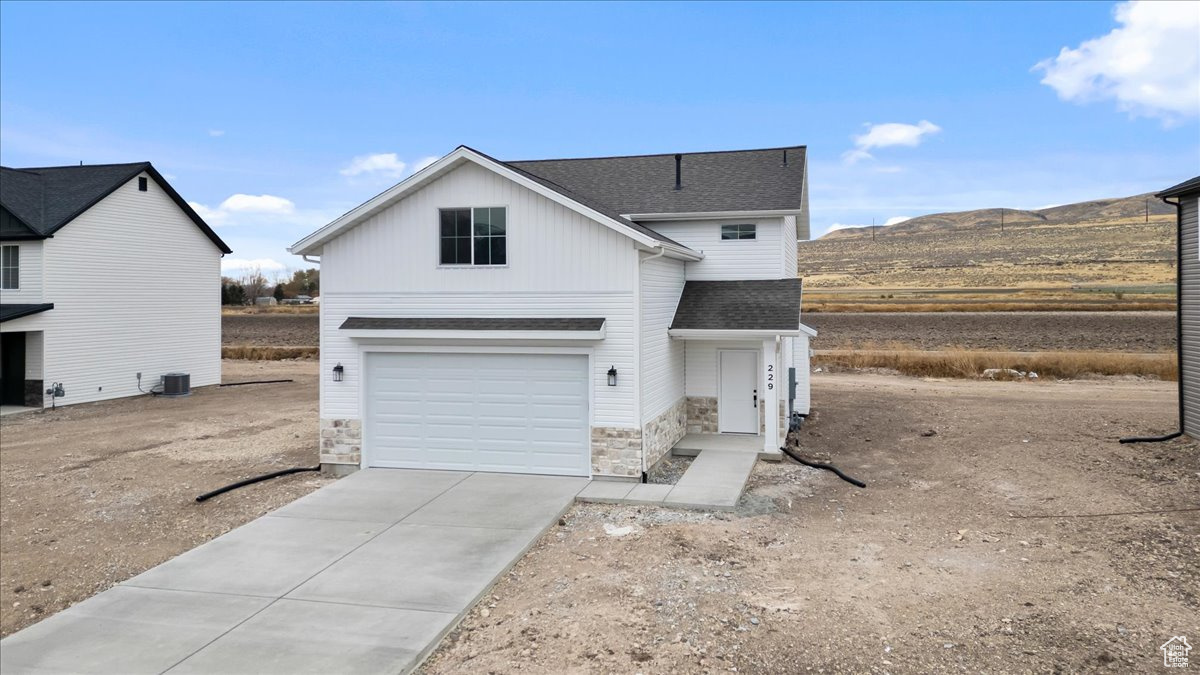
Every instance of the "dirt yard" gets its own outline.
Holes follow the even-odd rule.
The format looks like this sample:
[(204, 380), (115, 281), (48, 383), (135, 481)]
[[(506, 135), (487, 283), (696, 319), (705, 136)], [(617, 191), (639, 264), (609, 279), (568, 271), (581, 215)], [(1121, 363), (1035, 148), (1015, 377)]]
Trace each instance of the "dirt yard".
[[(869, 484), (861, 491), (822, 471), (791, 464), (760, 464), (738, 512), (717, 516), (644, 507), (577, 506), (499, 583), (425, 665), (424, 673), (579, 672), (669, 673), (928, 672), (1159, 672), (1163, 662), (1156, 648), (1174, 635), (1200, 636), (1200, 511), (1084, 517), (1096, 514), (1200, 507), (1200, 447), (1189, 440), (1150, 445), (1117, 445), (1117, 437), (1175, 429), (1174, 385), (1144, 381), (1028, 382), (931, 381), (876, 375), (817, 375), (813, 395), (821, 411), (801, 434), (803, 447)], [(634, 533), (619, 538), (606, 535), (604, 524), (634, 525)]]
[(224, 382), (293, 378), (295, 383), (196, 389), (191, 397), (176, 399), (143, 397), (80, 405), (0, 419), (0, 485), (2, 489), (0, 529), (0, 630), (5, 636), (312, 491), (329, 480), (316, 473), (297, 474), (238, 490), (200, 504), (193, 501), (197, 495), (240, 479), (293, 466), (311, 466), (317, 464), (317, 362), (284, 362), (224, 361)]
[(281, 346), (317, 346), (319, 342), (319, 315), (310, 309), (302, 313), (272, 312), (222, 313), (222, 341), (224, 345)]
[(1175, 343), (1175, 316), (1173, 312), (1135, 312), (892, 313), (807, 313), (803, 318), (804, 323), (816, 329), (819, 335), (812, 343), (813, 349), (837, 349), (895, 345), (911, 349), (934, 350), (958, 347), (973, 349), (1012, 351), (1110, 351), (1153, 352), (1173, 350)]

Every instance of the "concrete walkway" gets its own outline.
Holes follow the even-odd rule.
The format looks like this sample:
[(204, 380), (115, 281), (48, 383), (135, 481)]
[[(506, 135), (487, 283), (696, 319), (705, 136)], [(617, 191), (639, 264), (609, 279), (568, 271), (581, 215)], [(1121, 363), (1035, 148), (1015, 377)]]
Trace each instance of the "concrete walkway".
[(633, 483), (609, 481), (594, 481), (580, 492), (577, 499), (583, 502), (645, 504), (683, 508), (726, 511), (734, 509), (744, 490), (747, 481), (758, 459), (757, 453), (738, 450), (705, 449), (699, 453), (675, 485)]
[(437, 471), (373, 469), (358, 472), (0, 641), (0, 670), (6, 675), (21, 673), (402, 673), (414, 669), (478, 599), (566, 510), (588, 479)]

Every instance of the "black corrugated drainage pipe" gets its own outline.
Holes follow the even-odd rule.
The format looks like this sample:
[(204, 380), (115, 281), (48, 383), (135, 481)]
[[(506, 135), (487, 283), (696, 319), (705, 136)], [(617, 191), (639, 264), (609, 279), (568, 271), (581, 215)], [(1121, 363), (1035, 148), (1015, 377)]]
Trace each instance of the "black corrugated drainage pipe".
[(258, 384), (289, 383), (295, 381), (292, 379), (277, 379), (275, 380), (271, 380), (249, 381), (229, 383), (223, 383), (218, 386), (222, 387), (227, 387)]
[(860, 488), (865, 488), (866, 484), (859, 480), (849, 476), (833, 465), (809, 461), (802, 458), (797, 454), (793, 452), (785, 445), (780, 447), (780, 450), (796, 461), (806, 466), (827, 470), (832, 472), (845, 481)]
[(274, 478), (301, 472), (315, 472), (321, 470), (321, 465), (313, 467), (297, 467), (274, 472), (262, 475), (236, 482), (198, 496), (195, 500), (197, 502), (202, 502), (219, 495), (242, 487)]
[(1182, 321), (1183, 283), (1182, 224), (1181, 219), (1182, 199), (1172, 202), (1164, 197), (1163, 201), (1174, 206), (1176, 210), (1176, 223), (1177, 235), (1176, 240), (1177, 256), (1176, 303), (1177, 307), (1176, 338), (1178, 393), (1178, 410), (1179, 430), (1162, 436), (1144, 437), (1130, 437), (1118, 439), (1120, 444), (1170, 441), (1183, 435), (1184, 419), (1184, 375)]

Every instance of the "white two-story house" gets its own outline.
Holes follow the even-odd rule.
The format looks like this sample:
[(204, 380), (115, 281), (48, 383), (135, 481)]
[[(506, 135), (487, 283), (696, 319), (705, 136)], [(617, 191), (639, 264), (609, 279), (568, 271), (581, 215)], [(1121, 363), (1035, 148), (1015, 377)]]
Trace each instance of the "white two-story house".
[(164, 373), (189, 373), (191, 386), (219, 384), (221, 371), (220, 260), (230, 250), (149, 162), (129, 164), (89, 165), (19, 169), (0, 167), (0, 404), (39, 408), (135, 395), (155, 389)]
[[(785, 434), (789, 408), (808, 413), (808, 338), (816, 334), (801, 323), (801, 283), (797, 276), (796, 241), (809, 236), (805, 147), (725, 152), (506, 162), (462, 146), (438, 161), (291, 246), (290, 251), (320, 261), (322, 272), (320, 424), (322, 463), (340, 472), (363, 467), (422, 468), (639, 478), (686, 436), (702, 434), (748, 437), (765, 453), (776, 454)], [(788, 373), (794, 368), (797, 379), (793, 398)]]

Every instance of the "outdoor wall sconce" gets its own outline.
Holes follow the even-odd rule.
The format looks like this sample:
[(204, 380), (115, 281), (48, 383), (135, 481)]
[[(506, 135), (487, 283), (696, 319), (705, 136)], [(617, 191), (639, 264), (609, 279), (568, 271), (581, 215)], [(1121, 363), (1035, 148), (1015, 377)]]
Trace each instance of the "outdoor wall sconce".
[(344, 370), (343, 366), (339, 361), (333, 368), (333, 382), (340, 382), (343, 380)]
[(607, 372), (607, 378), (608, 386), (616, 386), (617, 382), (617, 371), (613, 365)]

